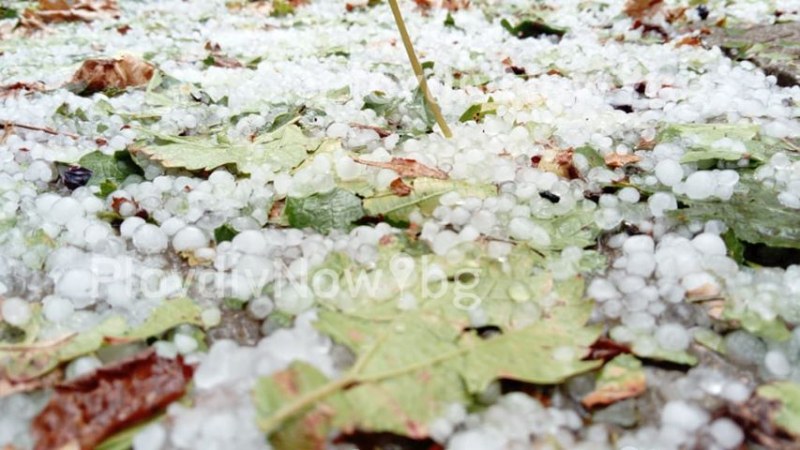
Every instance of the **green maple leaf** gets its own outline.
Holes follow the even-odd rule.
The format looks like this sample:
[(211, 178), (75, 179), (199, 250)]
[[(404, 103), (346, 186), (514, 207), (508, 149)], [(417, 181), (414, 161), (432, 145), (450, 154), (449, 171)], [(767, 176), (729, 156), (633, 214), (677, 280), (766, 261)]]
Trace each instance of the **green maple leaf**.
[[(478, 281), (470, 280), (427, 298), (419, 295), (422, 272), (411, 272), (402, 289), (385, 284), (392, 276), (374, 279), (390, 293), (377, 299), (364, 292), (344, 293), (338, 298), (321, 300), (322, 306), (316, 326), (320, 331), (357, 354), (357, 363), (339, 379), (328, 379), (309, 366), (296, 364), (283, 372), (260, 380), (254, 392), (261, 425), (278, 449), (319, 449), (332, 429), (393, 433), (419, 438), (427, 437), (427, 424), (442, 413), (445, 407), (453, 402), (468, 403), (494, 380), (502, 378), (541, 384), (557, 384), (572, 376), (599, 367), (600, 361), (584, 361), (588, 348), (600, 334), (600, 328), (586, 325), (592, 305), (583, 299), (583, 281), (577, 277), (558, 283), (547, 273), (531, 282), (529, 296), (520, 295), (514, 281), (526, 282), (541, 260), (520, 256), (513, 268), (489, 264), (488, 258), (466, 259)], [(480, 306), (502, 334), (483, 340), (470, 327), (469, 312), (456, 301), (458, 296), (485, 295)], [(326, 264), (326, 269), (340, 273), (343, 279), (359, 275), (357, 268), (338, 258)], [(417, 308), (398, 309), (398, 299), (411, 294), (420, 299)], [(364, 276), (379, 275), (392, 261), (380, 260), (375, 269), (362, 269)], [(447, 273), (458, 273), (458, 266), (449, 266), (443, 258), (440, 262)], [(389, 245), (384, 254), (396, 254), (397, 249)], [(535, 306), (535, 314), (519, 305)], [(421, 268), (421, 255), (414, 259)], [(529, 320), (519, 320), (518, 316), (527, 315)]]
[(160, 142), (152, 144), (140, 145), (137, 150), (153, 160), (159, 161), (165, 168), (182, 168), (190, 170), (210, 170), (227, 165), (234, 165), (240, 173), (249, 173), (257, 167), (268, 166), (274, 171), (291, 169), (302, 163), (310, 152), (314, 151), (320, 146), (320, 141), (306, 136), (299, 127), (293, 124), (288, 125), (256, 137), (253, 141), (231, 142), (221, 135), (211, 136), (169, 136), (157, 134), (152, 135)]

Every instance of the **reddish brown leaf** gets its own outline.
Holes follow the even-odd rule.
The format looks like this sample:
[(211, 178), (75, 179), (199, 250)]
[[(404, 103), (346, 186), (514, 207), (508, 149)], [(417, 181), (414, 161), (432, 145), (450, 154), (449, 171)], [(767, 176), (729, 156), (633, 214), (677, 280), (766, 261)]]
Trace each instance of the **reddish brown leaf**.
[(71, 444), (83, 450), (92, 449), (109, 436), (137, 422), (148, 418), (184, 395), (186, 387), (192, 375), (192, 369), (180, 359), (169, 359), (158, 357), (152, 349), (131, 358), (106, 366), (79, 378), (57, 386), (55, 392), (46, 406), (33, 421), (32, 428), (36, 441), (35, 450), (59, 449)]
[(5, 98), (10, 96), (15, 95), (21, 91), (32, 92), (39, 92), (45, 90), (45, 85), (40, 82), (17, 82), (1, 86), (0, 87), (0, 98)]
[(590, 350), (584, 360), (596, 360), (601, 359), (606, 362), (621, 354), (627, 354), (631, 353), (630, 347), (602, 336), (590, 346)]
[(23, 13), (21, 20), (22, 26), (31, 29), (42, 29), (46, 24), (77, 21), (88, 22), (105, 17), (116, 17), (119, 11), (116, 0), (80, 0), (76, 2), (69, 2), (65, 0), (39, 0), (37, 9), (26, 9)]
[(624, 12), (630, 17), (638, 19), (654, 14), (660, 7), (664, 0), (628, 0), (624, 8)]
[(702, 45), (701, 39), (697, 36), (686, 36), (675, 43), (676, 47), (687, 46), (698, 46)]
[(137, 87), (146, 85), (154, 75), (155, 67), (151, 64), (135, 57), (127, 55), (118, 59), (90, 59), (85, 61), (71, 79), (71, 83), (82, 86), (82, 93), (93, 93), (112, 88), (123, 89), (130, 87)]
[(393, 170), (398, 173), (401, 177), (427, 177), (445, 180), (449, 178), (447, 173), (437, 168), (431, 168), (412, 159), (402, 158), (394, 158), (389, 162), (379, 162), (364, 160), (357, 158), (353, 160), (358, 163), (370, 166)]
[(372, 130), (376, 132), (380, 138), (385, 138), (392, 134), (392, 132), (377, 126), (357, 123), (351, 123), (351, 126), (355, 128)]
[(617, 168), (622, 167), (626, 165), (636, 163), (642, 159), (640, 157), (632, 154), (626, 154), (610, 153), (605, 155), (604, 160), (606, 165), (612, 168)]
[(750, 440), (768, 449), (775, 450), (798, 450), (800, 446), (797, 442), (797, 438), (776, 424), (774, 418), (781, 405), (779, 401), (766, 399), (754, 394), (746, 403), (731, 403), (724, 412), (739, 424)]
[(403, 182), (402, 178), (398, 178), (391, 182), (390, 187), (391, 191), (396, 195), (401, 197), (410, 195), (412, 188), (404, 182)]

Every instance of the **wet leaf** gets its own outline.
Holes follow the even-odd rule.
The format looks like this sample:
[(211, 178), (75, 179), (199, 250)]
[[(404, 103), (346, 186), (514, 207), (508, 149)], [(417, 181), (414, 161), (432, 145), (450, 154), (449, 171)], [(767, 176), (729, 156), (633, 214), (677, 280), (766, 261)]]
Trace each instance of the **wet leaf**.
[(398, 178), (392, 181), (390, 185), (390, 189), (392, 193), (400, 197), (403, 197), (408, 195), (412, 192), (412, 188), (405, 183), (402, 178)]
[(461, 181), (442, 180), (433, 178), (418, 178), (410, 182), (411, 194), (406, 196), (399, 196), (391, 192), (381, 193), (365, 199), (363, 203), (364, 209), (369, 216), (383, 216), (393, 221), (406, 222), (409, 214), (418, 208), (425, 214), (430, 214), (439, 203), (439, 198), (443, 195), (450, 192), (458, 192), (463, 197), (471, 197), (484, 198), (496, 195), (496, 187), (492, 185), (472, 184)]
[(463, 113), (459, 119), (460, 122), (474, 121), (480, 123), (488, 115), (496, 115), (497, 105), (492, 101), (489, 102), (476, 104), (472, 105)]
[(29, 8), (24, 11), (21, 20), (22, 26), (32, 29), (42, 29), (48, 24), (66, 22), (90, 22), (99, 19), (115, 17), (119, 12), (116, 0), (77, 0), (73, 1), (61, 0), (38, 0), (37, 8)]
[[(424, 267), (432, 267), (423, 255), (398, 265), (396, 244), (387, 244), (375, 269), (359, 269), (345, 260), (326, 264), (327, 270), (341, 273), (341, 280), (360, 279), (362, 289), (325, 299), (315, 327), (355, 353), (358, 361), (341, 378), (331, 379), (305, 364), (296, 364), (285, 371), (259, 381), (254, 392), (261, 426), (277, 448), (324, 449), (324, 437), (332, 429), (395, 433), (417, 439), (428, 437), (427, 424), (453, 402), (469, 403), (493, 381), (500, 378), (540, 384), (560, 383), (570, 376), (597, 368), (601, 361), (583, 361), (600, 332), (600, 328), (586, 325), (594, 305), (582, 297), (584, 284), (579, 277), (558, 283), (544, 276), (524, 292), (515, 285), (535, 265), (538, 258), (528, 251), (516, 256), (503, 269), (498, 262), (476, 254), (465, 267), (448, 267), (445, 259), (437, 260), (445, 272), (460, 280), (443, 286), (441, 281), (426, 281)], [(482, 338), (470, 326), (469, 306), (477, 297), (499, 334), (487, 339)], [(400, 307), (400, 301), (410, 295), (416, 298), (416, 305)], [(381, 294), (362, 287), (370, 283), (381, 288)], [(467, 274), (461, 270), (470, 267), (475, 270)], [(423, 292), (439, 287), (441, 292)]]
[(211, 170), (224, 165), (235, 165), (239, 172), (247, 173), (256, 168), (268, 165), (274, 170), (291, 169), (302, 163), (309, 153), (317, 149), (320, 145), (319, 141), (305, 136), (297, 125), (289, 125), (261, 135), (250, 142), (229, 142), (219, 136), (190, 136), (184, 137), (153, 134), (160, 142), (139, 145), (136, 150), (168, 168), (182, 168), (190, 170)]
[(514, 36), (520, 39), (532, 38), (536, 38), (544, 36), (555, 36), (560, 39), (566, 33), (565, 29), (553, 27), (537, 20), (523, 20), (514, 26), (506, 19), (502, 19), (501, 24), (506, 30)]
[(116, 316), (109, 317), (91, 329), (80, 333), (67, 335), (49, 342), (13, 345), (0, 348), (0, 365), (3, 369), (2, 377), (17, 382), (33, 380), (46, 374), (63, 363), (93, 352), (110, 343), (119, 343), (140, 340), (159, 335), (183, 323), (200, 325), (200, 311), (198, 306), (188, 299), (167, 300), (154, 310), (145, 322), (136, 327), (130, 327), (123, 318)]
[(674, 350), (661, 347), (653, 335), (647, 331), (631, 330), (624, 332), (621, 327), (614, 327), (610, 333), (610, 337), (616, 341), (629, 345), (633, 354), (641, 358), (663, 361), (688, 366), (695, 366), (698, 362), (698, 358), (686, 351), (680, 350)]
[(581, 401), (584, 406), (588, 408), (607, 405), (622, 400), (640, 395), (646, 391), (646, 377), (640, 361), (631, 355), (623, 354), (608, 362), (602, 369), (598, 377), (594, 391), (585, 396)]
[(639, 156), (631, 154), (620, 154), (613, 152), (612, 153), (606, 154), (604, 158), (604, 161), (607, 166), (613, 168), (617, 168), (625, 166), (630, 164), (634, 164), (640, 161), (641, 159)]
[(763, 161), (768, 158), (768, 153), (764, 145), (759, 138), (759, 126), (755, 124), (740, 124), (713, 123), (709, 124), (671, 124), (663, 128), (657, 138), (657, 142), (667, 142), (678, 141), (684, 144), (688, 149), (681, 159), (682, 163), (719, 160), (732, 161), (737, 161), (741, 159), (751, 159), (757, 161)]
[(33, 421), (32, 429), (36, 439), (35, 450), (58, 449), (70, 444), (82, 449), (93, 449), (105, 439), (135, 423), (152, 416), (172, 402), (183, 396), (192, 373), (191, 368), (183, 363), (181, 359), (167, 359), (156, 356), (154, 351), (150, 350), (142, 354), (101, 368), (89, 374), (58, 386), (49, 402)]
[(653, 14), (657, 9), (661, 7), (663, 0), (628, 0), (625, 5), (624, 12), (630, 17), (640, 19)]
[(684, 198), (679, 199), (688, 207), (671, 212), (672, 216), (685, 221), (721, 220), (732, 229), (738, 239), (751, 243), (760, 243), (773, 247), (800, 248), (800, 223), (797, 219), (797, 211), (782, 205), (777, 198), (777, 191), (754, 179), (751, 171), (740, 171), (740, 181), (732, 198), (728, 202), (714, 201), (695, 201)]
[(410, 178), (423, 177), (445, 180), (449, 178), (448, 174), (440, 169), (427, 166), (413, 159), (393, 157), (389, 162), (370, 161), (358, 158), (353, 159), (355, 162), (369, 166), (387, 169), (397, 172), (400, 177)]
[(297, 228), (312, 228), (324, 234), (337, 229), (346, 230), (351, 227), (352, 223), (360, 219), (365, 215), (361, 199), (353, 194), (344, 190), (337, 188), (329, 192), (316, 194), (303, 198), (291, 197), (287, 198), (284, 213), (288, 220), (290, 226)]
[(214, 237), (216, 242), (218, 243), (227, 241), (231, 241), (238, 233), (231, 225), (227, 224), (223, 224), (214, 230)]
[(77, 165), (83, 168), (91, 170), (91, 176), (88, 181), (88, 185), (100, 185), (105, 182), (112, 182), (118, 185), (125, 181), (130, 175), (140, 175), (144, 172), (133, 160), (127, 151), (119, 151), (111, 155), (107, 155), (99, 151), (95, 151), (85, 155), (78, 160)]
[(155, 68), (152, 64), (135, 57), (127, 55), (117, 59), (87, 59), (73, 76), (68, 85), (74, 93), (86, 95), (107, 90), (121, 90), (133, 87), (141, 87), (146, 86), (155, 73)]

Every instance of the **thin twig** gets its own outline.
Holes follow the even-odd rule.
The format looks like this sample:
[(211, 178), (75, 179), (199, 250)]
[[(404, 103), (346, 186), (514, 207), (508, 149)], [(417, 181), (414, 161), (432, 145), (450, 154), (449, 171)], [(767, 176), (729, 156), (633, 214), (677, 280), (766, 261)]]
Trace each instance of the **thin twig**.
[(64, 132), (60, 131), (47, 127), (42, 127), (11, 122), (6, 121), (8, 122), (3, 123), (6, 128), (11, 127), (16, 127), (29, 130), (38, 131), (53, 135), (64, 135), (73, 139), (79, 139), (81, 136), (68, 132)]
[(420, 89), (443, 134), (447, 138), (452, 138), (452, 133), (443, 116), (439, 106), (429, 91), (423, 69), (417, 58), (410, 38), (398, 5), (397, 0), (388, 0), (398, 29), (413, 70), (417, 78)]

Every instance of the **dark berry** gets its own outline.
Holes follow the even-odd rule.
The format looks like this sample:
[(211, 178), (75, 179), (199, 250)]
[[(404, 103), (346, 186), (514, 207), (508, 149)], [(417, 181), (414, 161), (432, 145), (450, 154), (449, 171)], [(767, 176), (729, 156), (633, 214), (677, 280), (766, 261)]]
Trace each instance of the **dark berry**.
[(62, 177), (65, 185), (72, 190), (85, 185), (88, 182), (92, 175), (92, 170), (78, 166), (72, 166), (65, 170)]
[(554, 194), (549, 191), (542, 191), (540, 192), (539, 193), (540, 197), (545, 199), (553, 203), (557, 203), (560, 201), (560, 197), (558, 195)]
[(707, 19), (709, 15), (709, 11), (706, 5), (700, 5), (698, 6), (697, 6), (696, 10), (701, 20), (705, 20)]

